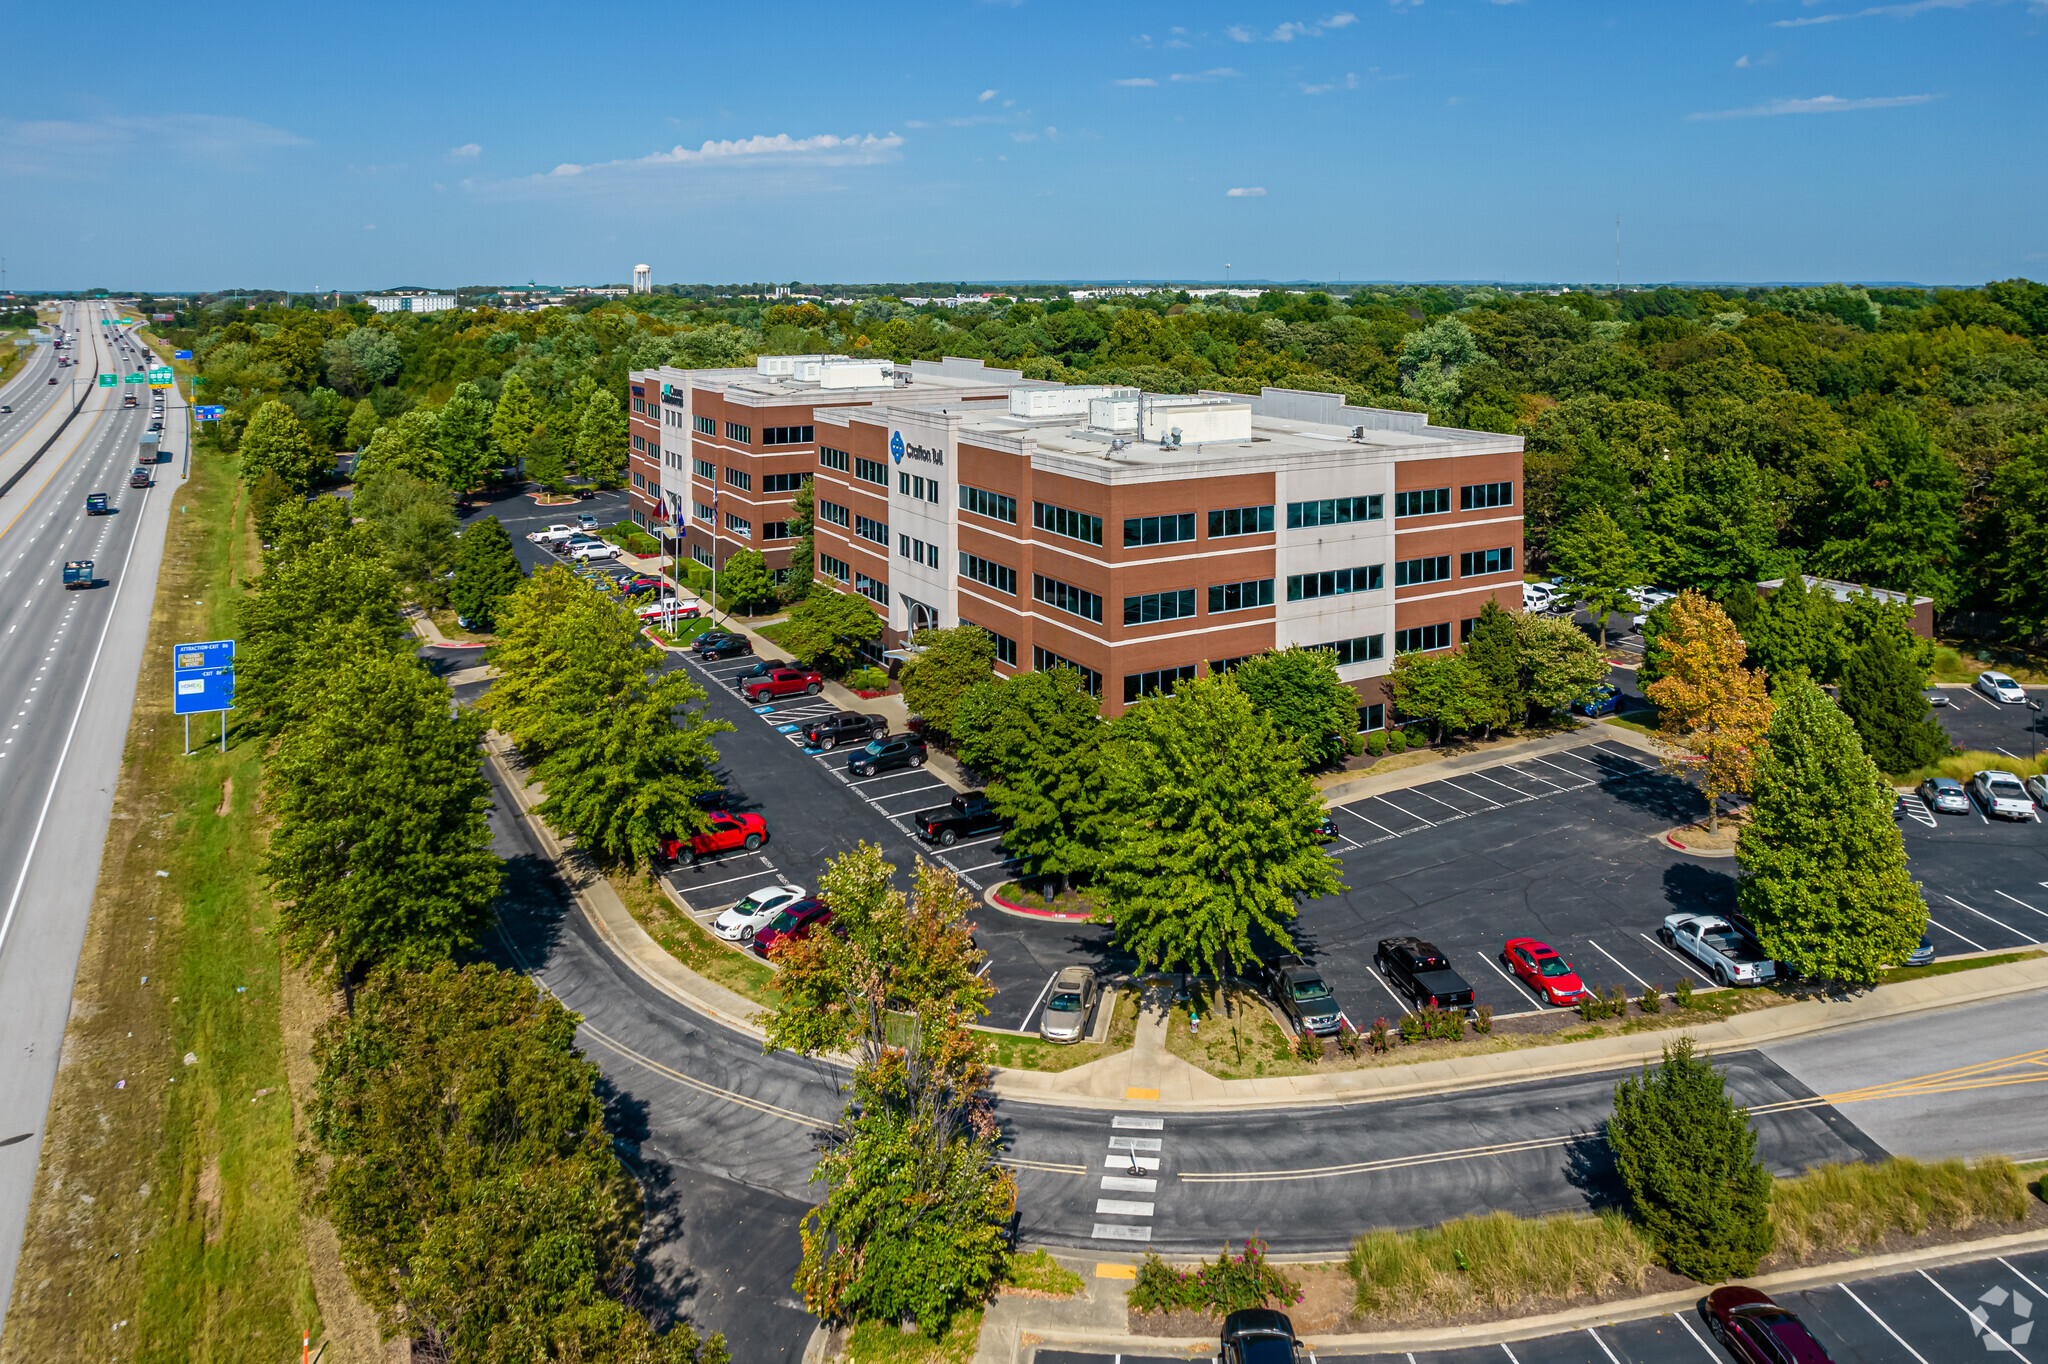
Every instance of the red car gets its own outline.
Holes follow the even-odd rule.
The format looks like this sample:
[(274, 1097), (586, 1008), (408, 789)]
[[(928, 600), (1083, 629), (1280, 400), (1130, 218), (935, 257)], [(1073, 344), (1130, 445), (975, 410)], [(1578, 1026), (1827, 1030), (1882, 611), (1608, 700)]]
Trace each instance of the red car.
[(1700, 1305), (1699, 1310), (1714, 1337), (1742, 1364), (1832, 1364), (1830, 1355), (1794, 1314), (1776, 1304), (1769, 1296), (1753, 1288), (1731, 1285), (1717, 1288)]
[(823, 678), (821, 673), (791, 668), (778, 668), (757, 679), (749, 680), (745, 686), (745, 694), (757, 704), (772, 697), (781, 697), (801, 693), (815, 696), (822, 690)]
[(709, 827), (686, 840), (669, 840), (663, 847), (663, 855), (670, 860), (689, 865), (707, 857), (737, 849), (752, 853), (768, 840), (769, 832), (765, 819), (757, 814), (733, 814), (722, 810), (708, 813)]
[(776, 944), (783, 941), (807, 938), (817, 928), (830, 923), (832, 915), (831, 909), (815, 899), (803, 899), (785, 908), (765, 927), (757, 931), (752, 942), (752, 951), (765, 958)]
[(1567, 960), (1546, 944), (1532, 938), (1517, 938), (1505, 942), (1502, 958), (1509, 968), (1546, 1002), (1561, 1007), (1574, 1004), (1588, 991)]

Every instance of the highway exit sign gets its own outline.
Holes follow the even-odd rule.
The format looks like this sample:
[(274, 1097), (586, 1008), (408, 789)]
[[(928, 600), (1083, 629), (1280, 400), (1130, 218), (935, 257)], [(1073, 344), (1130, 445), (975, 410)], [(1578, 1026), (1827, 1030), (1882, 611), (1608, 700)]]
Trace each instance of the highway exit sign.
[(174, 378), (172, 368), (166, 367), (152, 367), (148, 373), (148, 382), (153, 387), (166, 387), (172, 385)]
[(98, 386), (111, 388), (116, 386), (118, 376), (111, 374), (102, 374), (98, 376)]
[(123, 382), (133, 384), (138, 384), (144, 382), (144, 376), (139, 374), (128, 374), (123, 377)]

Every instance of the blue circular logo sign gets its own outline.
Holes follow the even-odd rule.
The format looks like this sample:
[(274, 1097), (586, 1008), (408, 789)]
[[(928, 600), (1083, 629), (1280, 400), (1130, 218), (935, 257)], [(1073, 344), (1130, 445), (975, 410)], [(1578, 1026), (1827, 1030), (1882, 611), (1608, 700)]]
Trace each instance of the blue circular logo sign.
[(904, 443), (900, 431), (894, 431), (891, 436), (890, 449), (894, 463), (900, 463), (904, 456)]

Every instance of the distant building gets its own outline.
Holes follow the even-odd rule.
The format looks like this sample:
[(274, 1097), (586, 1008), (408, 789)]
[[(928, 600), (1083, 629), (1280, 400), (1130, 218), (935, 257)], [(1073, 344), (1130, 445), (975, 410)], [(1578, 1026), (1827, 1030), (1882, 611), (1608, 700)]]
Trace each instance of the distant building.
[[(1808, 591), (1825, 590), (1838, 602), (1847, 602), (1852, 595), (1865, 594), (1885, 603), (1909, 606), (1912, 610), (1914, 634), (1922, 639), (1934, 638), (1934, 603), (1932, 598), (1808, 575), (1801, 575)], [(1785, 578), (1757, 582), (1758, 595), (1766, 597), (1786, 583)]]
[(634, 269), (632, 287), (632, 294), (651, 294), (652, 290), (651, 275), (651, 267), (646, 264), (637, 264)]
[(403, 295), (367, 296), (362, 300), (377, 311), (387, 313), (398, 312), (428, 313), (455, 309), (457, 305), (456, 297), (451, 294), (408, 294)]

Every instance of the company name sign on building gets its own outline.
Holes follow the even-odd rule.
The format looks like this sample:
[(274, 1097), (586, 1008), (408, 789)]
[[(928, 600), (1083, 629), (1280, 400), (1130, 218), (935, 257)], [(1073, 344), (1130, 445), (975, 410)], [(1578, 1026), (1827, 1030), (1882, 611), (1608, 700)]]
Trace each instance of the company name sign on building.
[(907, 457), (939, 466), (945, 465), (944, 451), (913, 443), (906, 443), (900, 431), (896, 431), (891, 434), (890, 449), (893, 461), (899, 464)]

